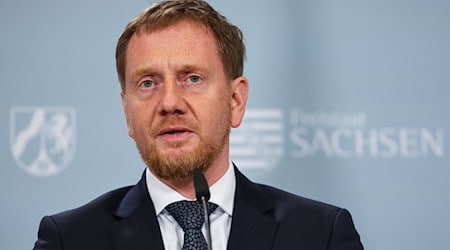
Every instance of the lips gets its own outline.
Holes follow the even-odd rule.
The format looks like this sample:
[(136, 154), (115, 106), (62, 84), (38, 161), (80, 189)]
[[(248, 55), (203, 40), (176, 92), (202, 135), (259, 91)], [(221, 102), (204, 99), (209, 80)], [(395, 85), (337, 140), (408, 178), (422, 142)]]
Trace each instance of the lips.
[(159, 132), (158, 136), (171, 135), (173, 135), (185, 133), (190, 133), (193, 131), (189, 129), (184, 127), (169, 127), (164, 129)]
[(192, 130), (186, 127), (178, 126), (170, 126), (172, 127), (167, 127), (161, 130), (158, 134), (157, 138), (167, 142), (179, 142), (187, 140), (192, 137), (193, 133), (194, 134)]

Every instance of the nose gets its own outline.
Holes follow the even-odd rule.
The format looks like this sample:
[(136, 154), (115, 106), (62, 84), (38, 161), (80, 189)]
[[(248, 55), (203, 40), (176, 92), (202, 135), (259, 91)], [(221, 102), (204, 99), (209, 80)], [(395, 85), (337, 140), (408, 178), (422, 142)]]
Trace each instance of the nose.
[(176, 80), (166, 80), (164, 83), (160, 93), (160, 99), (158, 105), (158, 113), (162, 115), (175, 114), (185, 114), (187, 106), (184, 99), (182, 87), (178, 84), (177, 84)]

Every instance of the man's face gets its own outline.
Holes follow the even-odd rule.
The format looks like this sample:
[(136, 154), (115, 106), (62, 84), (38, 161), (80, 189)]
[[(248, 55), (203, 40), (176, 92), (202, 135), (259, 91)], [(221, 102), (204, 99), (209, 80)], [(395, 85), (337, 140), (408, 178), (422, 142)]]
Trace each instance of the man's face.
[(228, 164), (229, 131), (231, 127), (238, 127), (244, 113), (248, 87), (246, 79), (242, 77), (229, 81), (225, 75), (214, 37), (206, 28), (188, 21), (181, 21), (166, 28), (148, 33), (144, 31), (134, 34), (128, 45), (125, 72), (125, 89), (122, 93), (122, 100), (126, 116), (129, 134), (135, 141), (142, 158), (153, 173), (165, 180), (181, 180), (191, 175), (193, 170), (199, 167), (206, 171), (211, 165)]

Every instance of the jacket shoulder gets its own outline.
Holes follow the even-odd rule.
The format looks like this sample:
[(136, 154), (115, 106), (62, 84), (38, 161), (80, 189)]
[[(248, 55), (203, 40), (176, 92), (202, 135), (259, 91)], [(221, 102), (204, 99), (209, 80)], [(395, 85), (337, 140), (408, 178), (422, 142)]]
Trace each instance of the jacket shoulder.
[(43, 249), (48, 250), (65, 249), (69, 250), (82, 249), (107, 249), (109, 240), (106, 229), (112, 224), (120, 219), (113, 214), (132, 186), (117, 189), (104, 194), (84, 205), (74, 209), (69, 210), (56, 214), (44, 217), (41, 221), (38, 233), (38, 238), (33, 249), (39, 250)]
[(329, 213), (337, 213), (342, 208), (321, 201), (315, 200), (308, 198), (295, 194), (270, 186), (261, 184), (255, 184), (267, 198), (268, 200), (272, 202), (275, 209), (280, 209), (286, 211), (293, 210), (297, 213), (302, 211), (310, 213), (326, 214)]
[[(309, 246), (316, 245), (328, 249), (363, 249), (361, 244), (359, 235), (354, 226), (350, 213), (345, 209), (319, 201), (307, 198), (297, 195), (272, 187), (266, 185), (256, 184), (265, 196), (267, 200), (271, 202), (273, 209), (269, 212), (270, 216), (278, 222), (278, 235), (289, 236), (280, 242), (288, 242), (294, 239), (299, 240), (294, 244), (301, 243)], [(300, 240), (299, 235), (304, 236)]]
[(53, 220), (59, 223), (82, 222), (87, 219), (91, 224), (93, 220), (96, 221), (103, 220), (112, 219), (113, 214), (127, 193), (133, 186), (127, 186), (110, 191), (79, 207), (69, 210), (58, 213), (51, 216)]

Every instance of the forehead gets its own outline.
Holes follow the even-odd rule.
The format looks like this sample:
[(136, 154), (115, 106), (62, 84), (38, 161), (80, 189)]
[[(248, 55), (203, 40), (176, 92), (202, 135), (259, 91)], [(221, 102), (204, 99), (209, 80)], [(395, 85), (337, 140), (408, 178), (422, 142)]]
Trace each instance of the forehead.
[(216, 40), (211, 30), (202, 24), (188, 20), (181, 20), (166, 27), (162, 27), (149, 30), (143, 29), (136, 32), (131, 38), (127, 48), (127, 61), (146, 56), (150, 56), (156, 59), (168, 58), (175, 59), (191, 59), (205, 57), (210, 60), (220, 59), (219, 53)]

